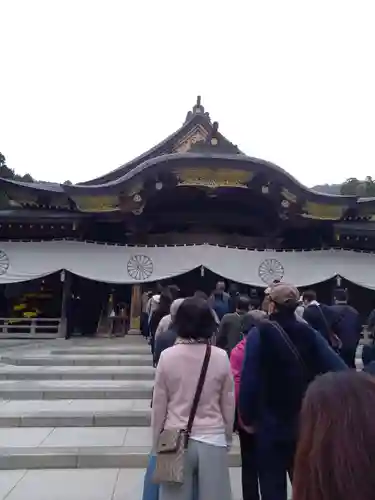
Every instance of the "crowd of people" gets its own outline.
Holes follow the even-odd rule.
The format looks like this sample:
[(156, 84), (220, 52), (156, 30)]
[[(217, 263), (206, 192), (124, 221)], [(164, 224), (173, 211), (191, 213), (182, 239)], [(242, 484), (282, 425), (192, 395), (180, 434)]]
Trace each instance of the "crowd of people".
[[(262, 303), (254, 298), (239, 294), (233, 286), (227, 294), (225, 283), (220, 280), (210, 297), (198, 290), (192, 297), (183, 298), (178, 287), (172, 286), (144, 295), (142, 326), (143, 333), (149, 340), (156, 370), (152, 404), (152, 425), (153, 445), (145, 478), (143, 500), (228, 500), (232, 499), (228, 461), (234, 433), (238, 435), (241, 451), (243, 500), (287, 500), (287, 475), (292, 483), (294, 500), (371, 500), (375, 495), (375, 429), (372, 423), (372, 415), (375, 410), (375, 385), (371, 356), (362, 373), (356, 370), (355, 360), (362, 329), (359, 313), (340, 296), (332, 306), (319, 303), (313, 290), (306, 291), (301, 295), (294, 285), (276, 282), (266, 289)], [(160, 436), (171, 435), (184, 436), (183, 459), (183, 480), (160, 479), (160, 463), (165, 468), (172, 461), (177, 448), (170, 448), (171, 454), (166, 462), (161, 446), (169, 446)]]

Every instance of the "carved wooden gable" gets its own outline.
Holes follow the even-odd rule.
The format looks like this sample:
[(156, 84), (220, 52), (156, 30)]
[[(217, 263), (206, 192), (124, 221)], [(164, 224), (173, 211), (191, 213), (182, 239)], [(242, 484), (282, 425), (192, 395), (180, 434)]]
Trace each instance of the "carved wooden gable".
[(173, 153), (186, 153), (191, 149), (194, 144), (201, 142), (205, 142), (209, 134), (209, 132), (201, 125), (196, 125), (193, 129), (181, 139), (177, 142), (173, 148)]

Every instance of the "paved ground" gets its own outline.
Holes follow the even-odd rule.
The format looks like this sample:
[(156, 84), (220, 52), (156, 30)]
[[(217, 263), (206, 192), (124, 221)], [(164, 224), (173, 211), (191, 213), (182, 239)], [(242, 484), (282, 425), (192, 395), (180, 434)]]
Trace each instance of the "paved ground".
[[(150, 422), (150, 401), (154, 372), (148, 346), (140, 337), (129, 337), (125, 339), (55, 340), (41, 342), (0, 340), (0, 500), (110, 500), (141, 499), (143, 478), (151, 443)], [(236, 441), (229, 456), (234, 500), (241, 500), (239, 447)], [(357, 366), (361, 368), (359, 348)]]
[[(0, 341), (0, 500), (76, 500), (126, 500), (141, 499), (144, 473), (151, 444), (150, 421), (150, 401), (154, 374), (148, 345), (138, 336), (126, 339), (84, 340), (56, 340), (41, 342)], [(241, 500), (240, 484), (239, 451), (237, 442), (230, 455), (231, 474), (234, 500)]]
[[(90, 470), (84, 469), (68, 470), (37, 470), (27, 471), (23, 470), (0, 472), (0, 500), (102, 500), (137, 500), (141, 498), (144, 473), (144, 469), (102, 469)], [(230, 470), (234, 496), (233, 500), (241, 500), (241, 495), (239, 490), (240, 478), (240, 468)]]

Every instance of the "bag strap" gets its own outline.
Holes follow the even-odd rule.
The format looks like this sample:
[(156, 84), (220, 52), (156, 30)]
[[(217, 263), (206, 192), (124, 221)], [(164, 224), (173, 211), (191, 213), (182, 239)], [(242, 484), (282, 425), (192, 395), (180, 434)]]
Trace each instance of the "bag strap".
[(317, 306), (317, 307), (320, 314), (322, 318), (327, 329), (328, 334), (329, 338), (329, 343), (330, 341), (331, 346), (334, 346), (337, 340), (340, 342), (340, 341), (337, 336), (333, 329), (328, 322), (328, 321), (320, 305)]
[(325, 325), (329, 333), (331, 330), (331, 328), (324, 313), (321, 308), (320, 305), (318, 305), (316, 306)]
[(272, 323), (274, 327), (278, 330), (285, 343), (302, 368), (306, 375), (307, 377), (309, 373), (309, 372), (308, 368), (298, 350), (285, 331), (279, 323), (275, 321), (272, 322)]
[(211, 353), (211, 345), (207, 344), (205, 355), (203, 363), (194, 398), (187, 425), (186, 430), (186, 434), (188, 438), (190, 435), (198, 406), (205, 380), (210, 359)]

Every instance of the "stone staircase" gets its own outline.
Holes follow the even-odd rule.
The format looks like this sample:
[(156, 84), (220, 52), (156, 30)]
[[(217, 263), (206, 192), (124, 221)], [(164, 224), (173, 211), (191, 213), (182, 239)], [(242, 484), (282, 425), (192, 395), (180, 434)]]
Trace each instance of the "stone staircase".
[[(151, 445), (150, 418), (151, 414), (150, 405), (154, 373), (148, 345), (139, 336), (129, 336), (124, 339), (65, 340), (55, 340), (36, 345), (32, 344), (6, 348), (0, 351), (0, 441), (0, 500), (50, 499), (59, 500), (60, 496), (51, 495), (51, 490), (45, 492), (41, 484), (47, 481), (55, 493), (61, 486), (65, 492), (63, 482), (77, 483), (77, 489), (60, 498), (87, 500), (114, 498), (133, 499), (141, 498), (143, 477)], [(240, 455), (237, 441), (230, 454), (231, 473), (235, 500), (240, 500)], [(100, 487), (92, 492), (92, 486), (101, 476), (104, 482), (112, 478), (114, 483), (109, 497), (107, 493), (99, 495)], [(39, 478), (39, 485), (30, 497), (33, 482)], [(87, 481), (87, 494), (82, 485)]]

